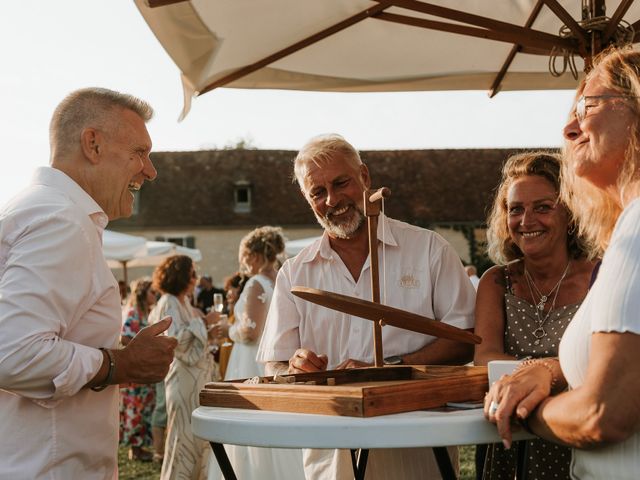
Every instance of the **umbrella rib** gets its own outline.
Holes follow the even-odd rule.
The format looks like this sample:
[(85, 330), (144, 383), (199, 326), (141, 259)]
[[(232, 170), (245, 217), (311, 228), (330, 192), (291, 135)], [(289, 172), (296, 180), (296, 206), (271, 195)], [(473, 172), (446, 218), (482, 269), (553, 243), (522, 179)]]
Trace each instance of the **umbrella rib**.
[[(512, 47), (512, 48), (491, 86), (489, 92), (489, 97), (493, 98), (498, 92), (499, 87), (516, 55), (521, 49), (521, 45), (517, 44)], [(544, 4), (543, 0), (538, 0), (524, 26), (526, 28), (531, 28), (538, 16)]]
[(544, 2), (552, 11), (575, 35), (580, 45), (581, 55), (586, 57), (586, 51), (587, 41), (586, 32), (560, 4), (555, 0), (543, 0)]
[(627, 11), (633, 3), (633, 0), (623, 0), (621, 2), (611, 18), (609, 23), (606, 29), (603, 33), (602, 39), (602, 43), (606, 45), (612, 36), (618, 25)]
[(233, 81), (246, 76), (276, 61), (330, 36), (366, 19), (378, 14), (393, 4), (393, 0), (379, 0), (378, 4), (360, 12), (323, 30), (272, 54), (252, 64), (241, 68), (207, 86), (197, 94), (199, 96), (218, 87), (225, 85)]
[(493, 18), (485, 17), (461, 11), (435, 5), (415, 0), (394, 0), (392, 3), (397, 7), (448, 19), (471, 25), (492, 31), (501, 32), (509, 32), (512, 34), (520, 35), (526, 38), (534, 37), (542, 41), (553, 42), (557, 42), (560, 38), (559, 36), (540, 31), (536, 31), (513, 24), (497, 20)]
[(187, 1), (189, 0), (146, 0), (148, 7), (153, 8), (165, 6), (174, 4), (178, 3), (182, 3)]
[(435, 30), (475, 37), (532, 47), (546, 54), (550, 52), (553, 47), (561, 47), (572, 51), (576, 48), (571, 40), (558, 37), (552, 37), (554, 41), (538, 38), (524, 38), (519, 35), (512, 32), (502, 32), (460, 25), (395, 14), (385, 13), (377, 14), (375, 18), (381, 20)]

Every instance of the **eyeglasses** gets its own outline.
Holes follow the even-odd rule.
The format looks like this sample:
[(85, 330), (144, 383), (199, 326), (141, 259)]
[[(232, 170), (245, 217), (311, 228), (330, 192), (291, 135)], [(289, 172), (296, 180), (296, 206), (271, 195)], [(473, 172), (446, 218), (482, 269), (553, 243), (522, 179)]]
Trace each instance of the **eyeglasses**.
[(579, 98), (576, 104), (575, 114), (577, 119), (579, 123), (583, 122), (586, 116), (587, 107), (586, 102), (589, 100), (602, 99), (623, 98), (627, 99), (634, 98), (638, 98), (637, 96), (629, 95), (618, 95), (610, 94), (610, 95), (582, 96)]

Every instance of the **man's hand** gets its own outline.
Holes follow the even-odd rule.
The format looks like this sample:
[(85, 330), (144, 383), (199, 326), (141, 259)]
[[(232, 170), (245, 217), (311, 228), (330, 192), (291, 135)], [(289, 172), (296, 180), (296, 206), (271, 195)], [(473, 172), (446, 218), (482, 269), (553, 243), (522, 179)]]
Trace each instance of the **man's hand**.
[(288, 374), (324, 371), (326, 370), (328, 360), (325, 354), (317, 355), (312, 351), (307, 349), (298, 349), (294, 354), (289, 361), (289, 365)]
[(114, 383), (154, 383), (164, 380), (174, 356), (174, 350), (177, 344), (177, 339), (163, 335), (173, 320), (168, 316), (160, 321), (141, 330), (129, 343), (125, 348), (113, 351), (116, 368), (114, 376)]
[(372, 365), (368, 363), (352, 359), (349, 359), (339, 364), (336, 368), (336, 370), (347, 369), (357, 368), (368, 367)]

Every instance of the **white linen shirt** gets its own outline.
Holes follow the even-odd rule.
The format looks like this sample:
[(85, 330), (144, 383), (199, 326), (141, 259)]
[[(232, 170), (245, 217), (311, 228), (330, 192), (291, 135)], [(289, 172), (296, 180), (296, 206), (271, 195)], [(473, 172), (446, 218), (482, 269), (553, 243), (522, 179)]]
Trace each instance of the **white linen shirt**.
[(30, 185), (0, 211), (0, 413), (0, 479), (117, 479), (118, 387), (111, 386), (101, 392), (81, 388), (99, 371), (104, 355), (97, 347), (116, 348), (121, 325), (120, 300), (117, 283), (102, 254), (102, 233), (108, 221), (106, 214), (84, 190), (64, 173), (54, 168), (44, 167), (37, 169)]
[[(274, 295), (257, 355), (258, 362), (288, 361), (298, 348), (306, 348), (329, 357), (327, 369), (333, 369), (344, 360), (352, 359), (370, 363), (374, 361), (372, 322), (320, 306), (294, 296), (289, 292), (293, 286), (305, 286), (371, 300), (370, 259), (365, 260), (358, 282), (354, 279), (338, 254), (331, 249), (326, 231), (323, 236), (292, 259), (287, 260), (278, 273)], [(475, 292), (455, 250), (437, 233), (381, 216), (378, 228), (378, 239), (385, 244), (385, 256), (380, 242), (378, 247), (380, 269), (381, 303), (432, 318), (466, 330), (474, 326)], [(386, 325), (382, 329), (384, 356), (401, 355), (417, 351), (436, 338)]]

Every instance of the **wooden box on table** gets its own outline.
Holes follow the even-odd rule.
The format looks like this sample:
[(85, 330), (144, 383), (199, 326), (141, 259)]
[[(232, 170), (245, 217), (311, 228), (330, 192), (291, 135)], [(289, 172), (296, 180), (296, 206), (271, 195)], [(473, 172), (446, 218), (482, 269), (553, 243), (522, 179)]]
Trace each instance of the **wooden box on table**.
[[(200, 405), (207, 406), (346, 416), (367, 417), (432, 408), (443, 406), (448, 402), (465, 402), (482, 400), (488, 388), (486, 367), (449, 366), (386, 366), (381, 368), (364, 368), (289, 375), (284, 377), (293, 377), (294, 383), (270, 383), (248, 384), (240, 380), (207, 383), (200, 393)], [(272, 376), (263, 378), (272, 382)]]

